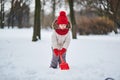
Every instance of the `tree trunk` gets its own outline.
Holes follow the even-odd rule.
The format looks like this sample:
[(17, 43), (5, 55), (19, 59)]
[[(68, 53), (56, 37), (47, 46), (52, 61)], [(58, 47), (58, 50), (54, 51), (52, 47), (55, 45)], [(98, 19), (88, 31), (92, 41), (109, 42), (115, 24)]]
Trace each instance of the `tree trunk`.
[(1, 28), (4, 28), (4, 0), (1, 0), (1, 22), (0, 25), (1, 23)]
[(45, 0), (43, 0), (41, 12), (42, 17), (41, 15), (41, 26), (44, 27), (45, 26), (44, 23), (44, 18), (45, 18), (44, 14), (44, 10)]
[(55, 12), (56, 4), (56, 0), (53, 0), (53, 14), (52, 19), (53, 17), (52, 22), (54, 20), (55, 16)]
[(40, 19), (41, 5), (41, 1), (39, 0), (35, 0), (35, 9), (34, 22), (33, 35), (32, 41), (38, 41), (36, 40), (41, 39), (40, 32), (41, 28), (40, 27), (41, 23), (39, 22), (41, 22)]
[(72, 37), (73, 39), (77, 39), (77, 37), (76, 32), (77, 34), (76, 30), (77, 26), (76, 28), (76, 23), (74, 13), (73, 6), (74, 8), (73, 2), (75, 1), (71, 0), (68, 0), (69, 4), (70, 12), (70, 17), (72, 25)]
[[(115, 1), (113, 0), (110, 1), (107, 2), (111, 5), (110, 6), (111, 10), (113, 13), (110, 17), (112, 16), (112, 20), (113, 20), (115, 24), (113, 25), (116, 27), (114, 31), (115, 33), (119, 33), (117, 31), (117, 25), (120, 26), (117, 24), (119, 20), (118, 21), (119, 17), (120, 7), (120, 1), (118, 0)], [(117, 20), (117, 18), (118, 18), (118, 19)]]
[(14, 8), (15, 10), (15, 5), (14, 4), (15, 0), (12, 0), (11, 3), (10, 13), (9, 13), (7, 21), (8, 25), (8, 29), (11, 25), (12, 28), (14, 28), (14, 24), (15, 20), (14, 22), (15, 15), (15, 11)]

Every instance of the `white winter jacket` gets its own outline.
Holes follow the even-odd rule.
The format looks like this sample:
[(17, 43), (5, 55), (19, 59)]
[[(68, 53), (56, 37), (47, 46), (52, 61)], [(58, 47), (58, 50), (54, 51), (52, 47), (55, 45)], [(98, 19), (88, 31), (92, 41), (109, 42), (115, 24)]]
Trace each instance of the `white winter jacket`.
[(70, 29), (71, 28), (70, 21), (69, 24), (68, 23), (67, 27), (69, 30), (67, 34), (63, 35), (58, 34), (55, 30), (58, 25), (56, 24), (57, 20), (55, 20), (52, 25), (52, 26), (54, 29), (52, 35), (52, 48), (55, 49), (55, 48), (59, 49), (66, 48), (67, 49), (69, 45), (71, 40)]
[(70, 35), (70, 31), (68, 31), (68, 33), (64, 35), (62, 35), (58, 34), (54, 29), (52, 36), (52, 44), (53, 50), (55, 48), (59, 49), (66, 48), (67, 49), (70, 43), (71, 38)]

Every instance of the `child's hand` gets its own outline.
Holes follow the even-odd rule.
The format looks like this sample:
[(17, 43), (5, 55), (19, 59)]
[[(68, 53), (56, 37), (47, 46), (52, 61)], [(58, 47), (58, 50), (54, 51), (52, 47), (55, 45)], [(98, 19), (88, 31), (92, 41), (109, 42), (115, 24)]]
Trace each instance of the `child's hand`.
[(59, 50), (55, 48), (54, 50), (53, 50), (55, 55), (58, 56), (59, 54)]
[(63, 48), (61, 49), (59, 54), (62, 55), (67, 51), (65, 50), (67, 49)]

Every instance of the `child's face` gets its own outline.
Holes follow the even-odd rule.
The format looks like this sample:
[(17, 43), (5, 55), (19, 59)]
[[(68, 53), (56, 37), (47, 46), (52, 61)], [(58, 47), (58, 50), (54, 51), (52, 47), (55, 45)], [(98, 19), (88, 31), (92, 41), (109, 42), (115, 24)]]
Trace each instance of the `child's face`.
[(59, 24), (59, 28), (61, 29), (65, 29), (66, 28), (66, 24)]

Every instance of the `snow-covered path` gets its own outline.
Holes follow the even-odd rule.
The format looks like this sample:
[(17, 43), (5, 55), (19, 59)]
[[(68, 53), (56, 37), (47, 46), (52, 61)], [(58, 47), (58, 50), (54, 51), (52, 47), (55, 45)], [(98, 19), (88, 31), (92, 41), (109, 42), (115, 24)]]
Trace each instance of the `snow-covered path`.
[(49, 66), (51, 59), (52, 54), (51, 49), (51, 30), (47, 31), (48, 30), (42, 30), (42, 40), (35, 42), (31, 42), (32, 36), (32, 29), (3, 29), (5, 30), (0, 29), (0, 80), (105, 80), (105, 78), (110, 77), (114, 78), (116, 80), (120, 80), (120, 35), (95, 36), (91, 35), (92, 36), (78, 36), (78, 40), (72, 40), (67, 53), (67, 62), (68, 62), (70, 66), (70, 70), (68, 71), (61, 71), (60, 69), (56, 69), (54, 70), (49, 68)]

